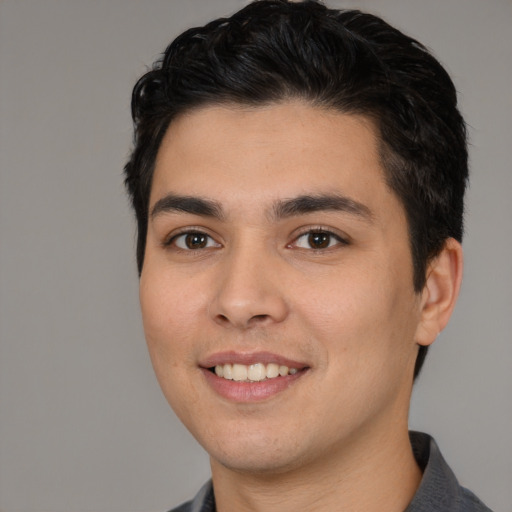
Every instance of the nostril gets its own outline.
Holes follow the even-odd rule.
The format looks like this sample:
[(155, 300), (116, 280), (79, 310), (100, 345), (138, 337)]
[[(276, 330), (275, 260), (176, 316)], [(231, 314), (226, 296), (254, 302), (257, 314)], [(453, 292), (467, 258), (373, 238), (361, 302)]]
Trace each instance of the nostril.
[(267, 325), (267, 323), (271, 322), (272, 318), (270, 315), (264, 314), (260, 314), (258, 315), (254, 315), (250, 317), (246, 324), (246, 328), (251, 328), (259, 326), (262, 327)]
[(253, 315), (248, 318), (249, 319), (237, 318), (235, 314), (233, 317), (223, 314), (217, 314), (216, 317), (216, 321), (218, 324), (226, 326), (232, 324), (245, 329), (253, 327), (260, 325), (263, 325), (272, 318), (271, 315), (263, 314)]
[(228, 317), (222, 314), (218, 314), (220, 315), (217, 315), (217, 318), (223, 323), (229, 322), (229, 321)]
[(249, 320), (252, 321), (258, 322), (261, 321), (266, 320), (269, 316), (265, 314), (260, 314), (262, 315), (255, 315)]

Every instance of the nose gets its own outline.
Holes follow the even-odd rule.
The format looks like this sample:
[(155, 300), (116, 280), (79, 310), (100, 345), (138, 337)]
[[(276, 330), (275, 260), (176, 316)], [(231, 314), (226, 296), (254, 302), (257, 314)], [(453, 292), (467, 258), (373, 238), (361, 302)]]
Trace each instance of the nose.
[(240, 329), (248, 329), (257, 325), (266, 326), (283, 321), (288, 314), (288, 305), (286, 300), (282, 283), (279, 278), (280, 268), (277, 255), (265, 254), (247, 247), (231, 251), (230, 256), (225, 258), (217, 275), (214, 298), (209, 310), (215, 322), (225, 326), (231, 326)]

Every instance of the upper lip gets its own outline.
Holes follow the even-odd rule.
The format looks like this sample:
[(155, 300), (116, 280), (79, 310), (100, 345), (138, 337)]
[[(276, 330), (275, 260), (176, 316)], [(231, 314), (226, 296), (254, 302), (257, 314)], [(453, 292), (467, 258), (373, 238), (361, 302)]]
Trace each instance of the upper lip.
[(218, 365), (231, 364), (238, 364), (249, 365), (259, 363), (265, 364), (274, 363), (292, 368), (301, 369), (310, 366), (305, 363), (276, 354), (268, 352), (251, 352), (229, 351), (222, 351), (206, 357), (200, 361), (199, 366), (206, 368), (210, 368)]

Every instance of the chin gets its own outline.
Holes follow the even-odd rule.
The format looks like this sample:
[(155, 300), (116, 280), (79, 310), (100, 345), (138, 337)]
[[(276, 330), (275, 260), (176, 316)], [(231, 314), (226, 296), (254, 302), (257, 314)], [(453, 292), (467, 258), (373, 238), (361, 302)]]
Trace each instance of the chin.
[(238, 473), (273, 475), (287, 472), (299, 467), (305, 463), (308, 458), (307, 454), (315, 452), (313, 445), (308, 449), (309, 444), (306, 439), (299, 440), (300, 436), (290, 434), (290, 431), (285, 429), (274, 429), (263, 432), (256, 428), (252, 427), (253, 432), (249, 433), (249, 427), (240, 426), (235, 430), (225, 431), (223, 435), (210, 431), (204, 436), (195, 437), (209, 454), (211, 459), (212, 469), (217, 464)]
[(287, 454), (278, 455), (268, 446), (265, 451), (255, 451), (254, 446), (248, 450), (242, 451), (234, 453), (232, 450), (221, 452), (211, 452), (210, 456), (213, 469), (217, 463), (218, 464), (234, 472), (239, 473), (268, 476), (285, 473), (301, 466), (301, 457), (296, 453), (290, 458), (291, 451)]

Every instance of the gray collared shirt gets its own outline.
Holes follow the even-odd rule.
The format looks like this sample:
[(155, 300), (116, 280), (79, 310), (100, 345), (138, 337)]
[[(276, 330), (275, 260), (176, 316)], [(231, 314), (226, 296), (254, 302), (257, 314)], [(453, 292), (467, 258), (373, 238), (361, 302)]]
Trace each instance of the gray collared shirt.
[[(417, 432), (411, 432), (410, 437), (414, 455), (423, 473), (422, 481), (413, 499), (404, 512), (493, 512), (488, 508), (471, 492), (460, 485), (454, 474), (445, 461), (435, 441), (429, 435)], [(216, 512), (214, 495), (211, 480), (201, 488), (201, 489), (194, 499), (170, 511), (171, 512)]]

